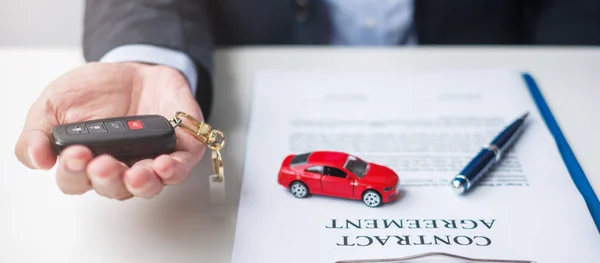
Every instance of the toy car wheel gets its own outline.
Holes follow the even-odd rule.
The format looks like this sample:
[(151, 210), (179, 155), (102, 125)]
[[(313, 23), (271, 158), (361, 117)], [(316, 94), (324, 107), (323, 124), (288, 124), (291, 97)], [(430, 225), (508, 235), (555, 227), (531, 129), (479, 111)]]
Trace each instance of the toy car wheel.
[(377, 192), (373, 190), (368, 190), (363, 194), (363, 198), (362, 199), (365, 204), (370, 207), (377, 207), (381, 205), (382, 204), (382, 200), (381, 195)]
[(308, 187), (303, 183), (299, 181), (294, 181), (290, 186), (290, 191), (292, 194), (294, 196), (298, 198), (303, 198), (307, 196), (308, 194)]

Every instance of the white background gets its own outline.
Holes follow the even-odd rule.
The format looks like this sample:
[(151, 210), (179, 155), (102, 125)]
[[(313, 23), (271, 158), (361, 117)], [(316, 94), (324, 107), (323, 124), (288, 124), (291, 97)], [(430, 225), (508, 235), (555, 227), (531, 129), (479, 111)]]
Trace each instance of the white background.
[(0, 0), (0, 46), (77, 46), (81, 44), (81, 39), (84, 0)]

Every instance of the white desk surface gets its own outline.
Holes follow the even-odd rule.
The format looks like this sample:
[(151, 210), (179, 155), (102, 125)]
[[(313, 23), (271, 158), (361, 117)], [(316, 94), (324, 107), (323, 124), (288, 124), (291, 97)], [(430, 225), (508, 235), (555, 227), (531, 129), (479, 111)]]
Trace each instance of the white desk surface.
[(2, 134), (2, 181), (0, 185), (0, 262), (93, 262), (102, 263), (141, 262), (145, 263), (164, 262), (229, 262), (235, 228), (236, 206), (239, 193), (247, 116), (254, 72), (262, 68), (341, 67), (402, 68), (508, 68), (526, 70), (533, 74), (596, 192), (600, 189), (600, 163), (598, 159), (600, 120), (597, 114), (600, 110), (600, 49), (501, 49), (489, 48), (441, 49), (437, 48), (417, 49), (413, 48), (393, 49), (309, 49), (301, 48), (283, 49), (265, 48), (220, 50), (216, 55), (216, 99), (215, 114), (210, 123), (226, 132), (228, 142), (224, 155), (227, 175), (226, 179), (228, 204), (224, 209), (211, 209), (205, 201), (208, 196), (206, 175), (210, 172), (209, 158), (205, 158), (194, 174), (185, 184), (166, 189), (157, 198), (121, 202), (105, 199), (91, 192), (83, 196), (65, 196), (55, 187), (54, 170), (47, 172), (26, 170), (14, 157), (13, 150), (29, 106), (50, 81), (83, 62), (80, 49), (38, 49), (2, 48), (0, 52), (1, 117), (5, 121)]

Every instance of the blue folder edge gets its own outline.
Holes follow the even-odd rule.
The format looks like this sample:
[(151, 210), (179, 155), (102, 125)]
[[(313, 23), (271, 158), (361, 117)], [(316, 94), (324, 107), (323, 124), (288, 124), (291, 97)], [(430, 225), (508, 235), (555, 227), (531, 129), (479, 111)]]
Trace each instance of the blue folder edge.
[(533, 77), (528, 73), (521, 73), (537, 106), (543, 118), (554, 138), (563, 160), (577, 188), (582, 195), (585, 201), (599, 232), (600, 232), (600, 203), (584, 172), (576, 158), (547, 104)]

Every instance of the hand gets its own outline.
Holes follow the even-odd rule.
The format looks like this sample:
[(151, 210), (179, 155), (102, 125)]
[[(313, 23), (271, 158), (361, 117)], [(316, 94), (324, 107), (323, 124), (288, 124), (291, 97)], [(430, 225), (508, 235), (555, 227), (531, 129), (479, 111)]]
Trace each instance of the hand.
[(102, 118), (146, 114), (158, 114), (170, 119), (176, 111), (183, 111), (203, 121), (200, 109), (183, 75), (170, 67), (131, 63), (89, 63), (63, 75), (49, 85), (31, 107), (21, 134), (15, 148), (15, 155), (28, 168), (47, 170), (53, 168), (58, 159), (56, 175), (58, 187), (66, 194), (82, 194), (93, 189), (99, 194), (113, 199), (124, 200), (134, 196), (143, 197), (151, 197), (159, 193), (165, 185), (177, 184), (186, 180), (192, 169), (202, 158), (205, 148), (195, 138), (178, 128), (176, 151), (169, 155), (163, 155), (153, 159), (140, 160), (132, 164), (127, 165), (108, 155), (103, 155), (93, 158), (90, 149), (79, 145), (67, 147), (57, 158), (51, 149), (50, 134), (52, 128), (60, 124)]

